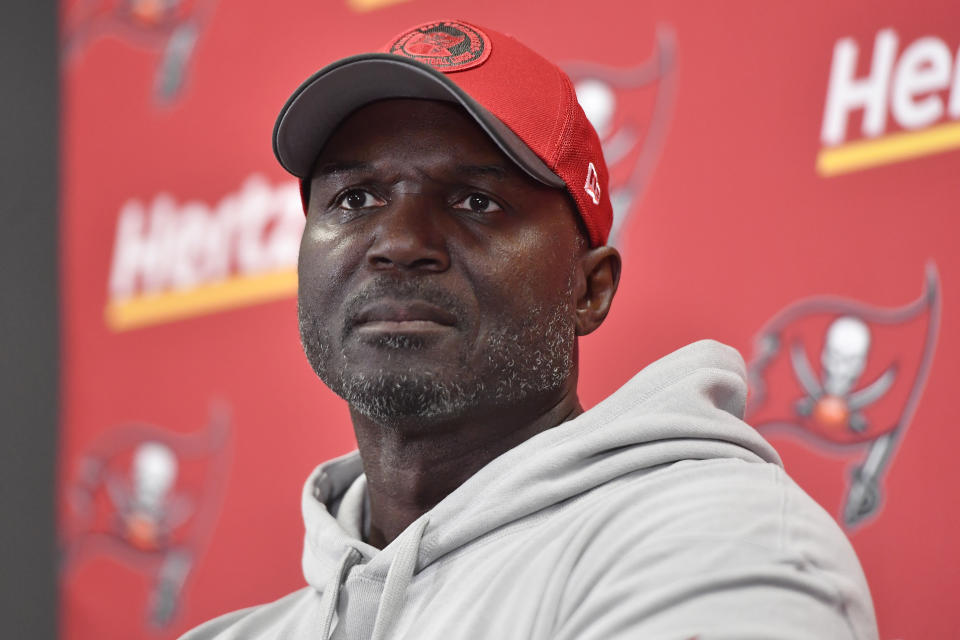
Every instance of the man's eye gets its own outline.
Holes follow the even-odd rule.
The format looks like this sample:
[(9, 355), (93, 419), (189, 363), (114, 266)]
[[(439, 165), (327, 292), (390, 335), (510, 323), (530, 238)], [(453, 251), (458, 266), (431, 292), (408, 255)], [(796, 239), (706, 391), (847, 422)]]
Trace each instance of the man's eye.
[(337, 205), (344, 209), (351, 210), (355, 210), (377, 206), (381, 206), (385, 203), (367, 191), (362, 189), (351, 189), (343, 194), (337, 201)]
[(454, 205), (455, 208), (469, 210), (475, 213), (489, 213), (501, 210), (501, 207), (489, 197), (479, 193), (473, 193), (468, 196)]

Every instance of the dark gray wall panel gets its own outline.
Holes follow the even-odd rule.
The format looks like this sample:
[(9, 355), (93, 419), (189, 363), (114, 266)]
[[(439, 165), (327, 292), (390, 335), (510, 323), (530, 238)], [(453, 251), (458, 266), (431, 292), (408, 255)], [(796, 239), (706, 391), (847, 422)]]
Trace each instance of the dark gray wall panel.
[(57, 5), (51, 1), (6, 3), (0, 25), (0, 201), (3, 232), (0, 236), (0, 395), (2, 418), (0, 449), (0, 546), (3, 569), (0, 573), (0, 617), (5, 638), (54, 638), (56, 634), (56, 604), (54, 510), (53, 506), (58, 397), (57, 202), (58, 59), (57, 50)]

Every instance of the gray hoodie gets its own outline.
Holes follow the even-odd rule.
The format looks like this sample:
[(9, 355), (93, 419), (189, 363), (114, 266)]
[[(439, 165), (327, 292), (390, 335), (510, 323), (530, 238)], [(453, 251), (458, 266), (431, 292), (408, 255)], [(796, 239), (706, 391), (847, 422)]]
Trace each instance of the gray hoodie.
[(302, 566), (308, 586), (277, 601), (218, 617), (183, 636), (184, 640), (265, 638), (290, 639), (530, 640), (705, 639), (872, 639), (878, 636), (869, 591), (853, 549), (834, 521), (785, 474), (775, 450), (742, 420), (746, 394), (745, 367), (737, 351), (709, 340), (684, 347), (647, 367), (606, 400), (576, 418), (539, 434), (496, 458), (409, 527), (382, 551), (362, 541), (367, 505), (360, 458), (356, 452), (320, 465), (307, 481), (301, 502), (306, 529)]

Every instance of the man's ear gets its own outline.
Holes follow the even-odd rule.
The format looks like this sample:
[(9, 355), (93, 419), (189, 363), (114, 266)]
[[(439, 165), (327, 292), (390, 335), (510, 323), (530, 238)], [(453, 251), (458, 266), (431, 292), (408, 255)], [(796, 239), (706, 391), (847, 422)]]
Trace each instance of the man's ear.
[(601, 246), (584, 252), (579, 259), (579, 268), (585, 285), (576, 301), (576, 335), (587, 335), (601, 325), (609, 311), (618, 286), (621, 270), (621, 256), (615, 248), (608, 246)]

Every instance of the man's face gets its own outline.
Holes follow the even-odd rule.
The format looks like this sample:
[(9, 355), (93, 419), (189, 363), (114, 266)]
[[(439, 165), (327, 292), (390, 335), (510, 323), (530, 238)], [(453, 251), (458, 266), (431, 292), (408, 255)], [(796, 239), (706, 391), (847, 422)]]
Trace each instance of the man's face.
[(502, 409), (536, 410), (538, 405), (556, 401), (557, 392), (575, 381), (574, 279), (577, 257), (587, 248), (566, 193), (534, 182), (502, 154), (472, 119), (453, 104), (421, 100), (386, 100), (361, 108), (341, 124), (318, 157), (312, 180), (308, 215), (299, 258), (299, 311), (301, 338), (309, 361), (322, 380), (363, 415), (382, 421), (416, 418), (418, 423), (467, 416), (493, 415)]

